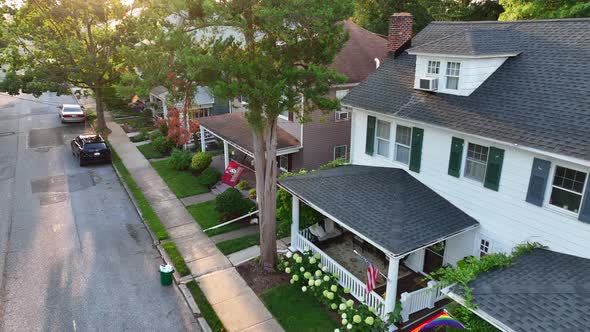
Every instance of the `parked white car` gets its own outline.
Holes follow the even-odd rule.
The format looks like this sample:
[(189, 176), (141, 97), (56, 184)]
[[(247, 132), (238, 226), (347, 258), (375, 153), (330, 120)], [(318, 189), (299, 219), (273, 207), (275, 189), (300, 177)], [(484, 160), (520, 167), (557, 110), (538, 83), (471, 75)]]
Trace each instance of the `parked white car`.
[(59, 111), (59, 116), (62, 123), (69, 122), (85, 122), (85, 114), (83, 109), (80, 105), (74, 104), (64, 104), (58, 107)]

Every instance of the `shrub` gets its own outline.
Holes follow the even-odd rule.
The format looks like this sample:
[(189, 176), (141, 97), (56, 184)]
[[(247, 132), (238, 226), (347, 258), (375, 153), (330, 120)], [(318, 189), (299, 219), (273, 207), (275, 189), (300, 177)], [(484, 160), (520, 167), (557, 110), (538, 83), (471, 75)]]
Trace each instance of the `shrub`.
[(150, 133), (149, 134), (149, 139), (153, 141), (159, 137), (163, 137), (164, 136), (161, 131), (157, 130)]
[(257, 195), (256, 190), (257, 189), (253, 188), (249, 190), (248, 195), (251, 199), (256, 199)]
[(159, 131), (163, 136), (167, 136), (168, 134), (168, 124), (165, 120), (163, 121), (159, 121), (158, 124)]
[(221, 178), (221, 173), (217, 170), (213, 168), (208, 168), (203, 171), (199, 177), (199, 179), (201, 183), (209, 188), (213, 187)]
[(248, 213), (250, 209), (254, 206), (254, 203), (247, 199), (243, 198), (239, 190), (233, 188), (229, 188), (224, 192), (219, 195), (215, 198), (215, 209), (226, 217), (237, 215), (242, 215)]
[(91, 110), (86, 110), (84, 111), (86, 120), (89, 124), (93, 124), (93, 122), (97, 119), (97, 115), (95, 111)]
[(169, 142), (163, 137), (157, 137), (156, 139), (152, 141), (152, 143), (155, 149), (159, 152), (163, 154), (168, 154), (173, 147), (173, 145)]
[(250, 186), (249, 181), (243, 180), (239, 182), (236, 187), (240, 190), (245, 190), (251, 187)]
[(208, 167), (209, 167), (212, 161), (212, 156), (210, 153), (204, 152), (198, 152), (192, 157), (191, 168), (195, 171), (199, 173), (203, 171)]
[(168, 161), (169, 164), (173, 169), (183, 171), (188, 170), (191, 164), (192, 157), (192, 153), (186, 150), (174, 149)]

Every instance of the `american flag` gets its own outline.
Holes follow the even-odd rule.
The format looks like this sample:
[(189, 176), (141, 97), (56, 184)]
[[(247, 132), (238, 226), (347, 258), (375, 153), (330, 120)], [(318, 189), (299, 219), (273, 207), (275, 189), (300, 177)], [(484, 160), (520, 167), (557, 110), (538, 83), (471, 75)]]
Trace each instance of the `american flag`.
[(366, 289), (367, 293), (369, 293), (375, 288), (377, 283), (377, 279), (379, 275), (379, 271), (376, 265), (366, 259), (364, 259), (367, 264), (367, 274)]

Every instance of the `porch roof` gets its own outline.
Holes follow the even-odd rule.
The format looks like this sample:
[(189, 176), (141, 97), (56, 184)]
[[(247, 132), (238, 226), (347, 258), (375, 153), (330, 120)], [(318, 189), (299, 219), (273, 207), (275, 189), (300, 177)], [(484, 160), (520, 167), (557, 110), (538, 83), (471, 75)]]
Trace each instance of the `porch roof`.
[[(230, 144), (239, 148), (252, 155), (254, 150), (252, 133), (246, 120), (243, 113), (231, 113), (219, 115), (199, 118), (199, 123), (208, 131), (226, 141)], [(277, 127), (277, 150), (295, 149), (300, 147), (299, 140), (280, 127)]]
[[(544, 249), (537, 249), (529, 253), (514, 259), (512, 266), (480, 274), (474, 281), (469, 284), (472, 289), (473, 301), (477, 306), (476, 313), (506, 331), (580, 331), (587, 330), (590, 324), (590, 259), (559, 253)], [(449, 295), (453, 297), (462, 294), (461, 290), (455, 287)]]
[(289, 177), (279, 180), (279, 185), (298, 197), (307, 204), (332, 218), (351, 230), (363, 236), (374, 244), (396, 256), (402, 255), (423, 247), (436, 243), (471, 228), (478, 226), (478, 222), (466, 214), (410, 175), (403, 169), (349, 165), (314, 172), (298, 176)]

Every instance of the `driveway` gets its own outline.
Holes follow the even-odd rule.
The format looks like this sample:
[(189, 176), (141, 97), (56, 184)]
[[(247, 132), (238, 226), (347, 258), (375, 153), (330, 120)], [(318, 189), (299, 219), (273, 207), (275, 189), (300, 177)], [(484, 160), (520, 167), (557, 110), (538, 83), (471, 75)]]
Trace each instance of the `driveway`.
[(69, 148), (69, 141), (85, 130), (83, 125), (69, 124), (64, 126), (59, 122), (56, 105), (75, 101), (70, 97), (47, 94), (38, 99), (27, 96), (10, 97), (0, 93), (0, 272), (0, 331), (7, 331), (200, 331), (193, 317), (176, 287), (162, 287), (159, 283), (158, 266), (162, 261), (138, 215), (110, 165), (79, 167)]

